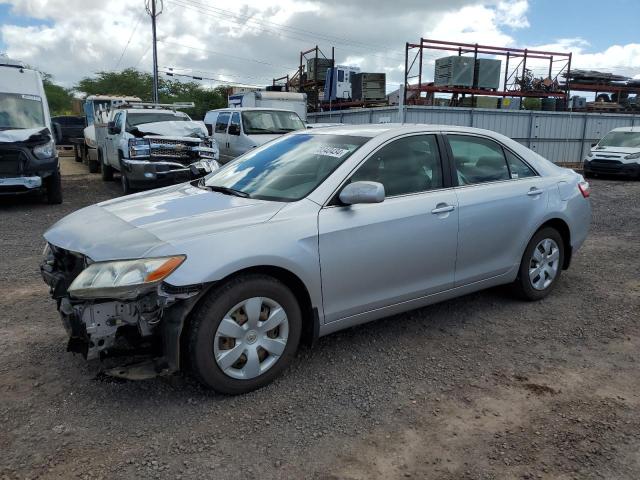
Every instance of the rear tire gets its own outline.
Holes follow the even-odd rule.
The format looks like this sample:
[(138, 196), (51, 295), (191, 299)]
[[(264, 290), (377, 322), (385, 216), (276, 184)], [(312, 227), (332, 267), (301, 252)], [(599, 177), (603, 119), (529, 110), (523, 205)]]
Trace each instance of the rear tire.
[(101, 148), (98, 148), (98, 161), (101, 166), (101, 176), (103, 181), (113, 181), (113, 168), (109, 165), (106, 162)]
[(554, 289), (561, 275), (564, 258), (564, 243), (562, 237), (558, 231), (550, 227), (545, 227), (538, 231), (532, 238), (526, 248), (521, 261), (518, 276), (513, 286), (516, 293), (523, 299), (532, 301), (544, 298)]
[(93, 160), (89, 159), (88, 162), (88, 168), (90, 173), (98, 173), (99, 171), (99, 163), (97, 160)]
[[(301, 309), (293, 293), (280, 281), (266, 275), (252, 274), (235, 278), (208, 294), (192, 316), (188, 339), (187, 351), (193, 373), (202, 384), (220, 393), (233, 395), (246, 393), (264, 386), (271, 382), (289, 366), (299, 345), (302, 323)], [(226, 366), (224, 356), (235, 352), (239, 354), (233, 356), (232, 364)], [(273, 329), (266, 330), (277, 317), (279, 321)]]
[(56, 170), (53, 174), (46, 179), (46, 195), (47, 203), (52, 204), (61, 204), (63, 200), (62, 192), (62, 188), (61, 175), (59, 170)]

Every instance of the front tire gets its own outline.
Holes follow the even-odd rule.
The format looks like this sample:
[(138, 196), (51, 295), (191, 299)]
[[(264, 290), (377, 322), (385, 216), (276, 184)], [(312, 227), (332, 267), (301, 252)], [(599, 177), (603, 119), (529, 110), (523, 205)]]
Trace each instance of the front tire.
[(545, 227), (537, 232), (532, 238), (526, 248), (522, 258), (517, 279), (514, 284), (515, 291), (522, 298), (529, 300), (539, 300), (547, 296), (555, 287), (561, 274), (564, 261), (564, 243), (562, 237), (558, 231), (550, 227)]
[(62, 191), (62, 184), (60, 171), (56, 170), (53, 174), (46, 179), (47, 184), (46, 187), (46, 195), (47, 203), (52, 204), (61, 204), (63, 200)]
[(300, 307), (294, 295), (283, 283), (269, 276), (253, 274), (238, 277), (209, 293), (192, 317), (188, 340), (188, 353), (192, 370), (202, 384), (220, 393), (235, 395), (246, 393), (264, 386), (271, 382), (289, 366), (299, 345), (302, 320)]

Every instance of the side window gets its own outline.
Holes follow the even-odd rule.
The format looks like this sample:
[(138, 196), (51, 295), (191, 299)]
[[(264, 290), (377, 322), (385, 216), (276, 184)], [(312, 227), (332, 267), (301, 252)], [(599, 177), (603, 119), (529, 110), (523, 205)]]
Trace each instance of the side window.
[(122, 112), (118, 112), (120, 113), (117, 113), (114, 119), (114, 123), (116, 127), (120, 127), (118, 128), (122, 129), (123, 121), (123, 116)]
[(215, 126), (215, 132), (218, 133), (225, 133), (226, 131), (228, 122), (231, 115), (230, 112), (222, 112), (218, 114), (218, 115)]
[(457, 135), (449, 135), (448, 140), (452, 151), (457, 172), (458, 185), (465, 185), (505, 180), (509, 179), (509, 172), (502, 147), (496, 143), (488, 139), (477, 137)]
[[(234, 126), (237, 127), (235, 135), (240, 135), (240, 115), (238, 112), (234, 112), (231, 117), (230, 126)], [(229, 130), (230, 134), (231, 132), (231, 127)]]
[(524, 178), (536, 176), (536, 173), (527, 165), (524, 162), (509, 151), (505, 149), (505, 153), (511, 174), (511, 178), (515, 179), (520, 178)]
[(351, 178), (350, 182), (361, 181), (375, 181), (383, 184), (387, 197), (426, 191), (443, 187), (443, 179), (441, 161), (436, 139), (434, 135), (417, 135), (403, 138), (392, 142), (376, 152), (361, 165)]

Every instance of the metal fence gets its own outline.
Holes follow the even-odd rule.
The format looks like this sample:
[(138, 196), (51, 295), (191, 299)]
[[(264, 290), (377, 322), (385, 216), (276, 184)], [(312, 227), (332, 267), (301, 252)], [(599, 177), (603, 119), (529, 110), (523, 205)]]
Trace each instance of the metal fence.
[(592, 143), (599, 141), (607, 132), (618, 127), (640, 126), (640, 116), (625, 114), (498, 110), (443, 107), (407, 106), (403, 107), (386, 107), (314, 113), (308, 113), (308, 122), (313, 123), (338, 122), (348, 124), (392, 123), (401, 122), (403, 118), (406, 123), (451, 125), (476, 127), (495, 131), (506, 135), (556, 163), (581, 162), (590, 149)]

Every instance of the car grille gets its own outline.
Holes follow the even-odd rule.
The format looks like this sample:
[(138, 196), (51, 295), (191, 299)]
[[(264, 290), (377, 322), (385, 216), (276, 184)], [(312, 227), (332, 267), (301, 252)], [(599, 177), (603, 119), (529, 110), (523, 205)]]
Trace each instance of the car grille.
[[(199, 142), (193, 142), (193, 143), (176, 140), (160, 139), (151, 139), (151, 142), (156, 145), (161, 145), (160, 147), (156, 147), (151, 150), (151, 157), (181, 160), (189, 160), (197, 157), (196, 152), (191, 151), (190, 148), (199, 145)], [(176, 150), (174, 146), (185, 147), (185, 151)], [(163, 149), (162, 145), (167, 145), (167, 147)]]
[(592, 165), (603, 166), (603, 167), (610, 166), (616, 166), (622, 163), (621, 161), (617, 160), (593, 160), (591, 163)]
[(26, 159), (23, 153), (19, 150), (0, 150), (0, 176), (6, 177), (7, 176), (13, 176), (22, 173), (24, 163)]

